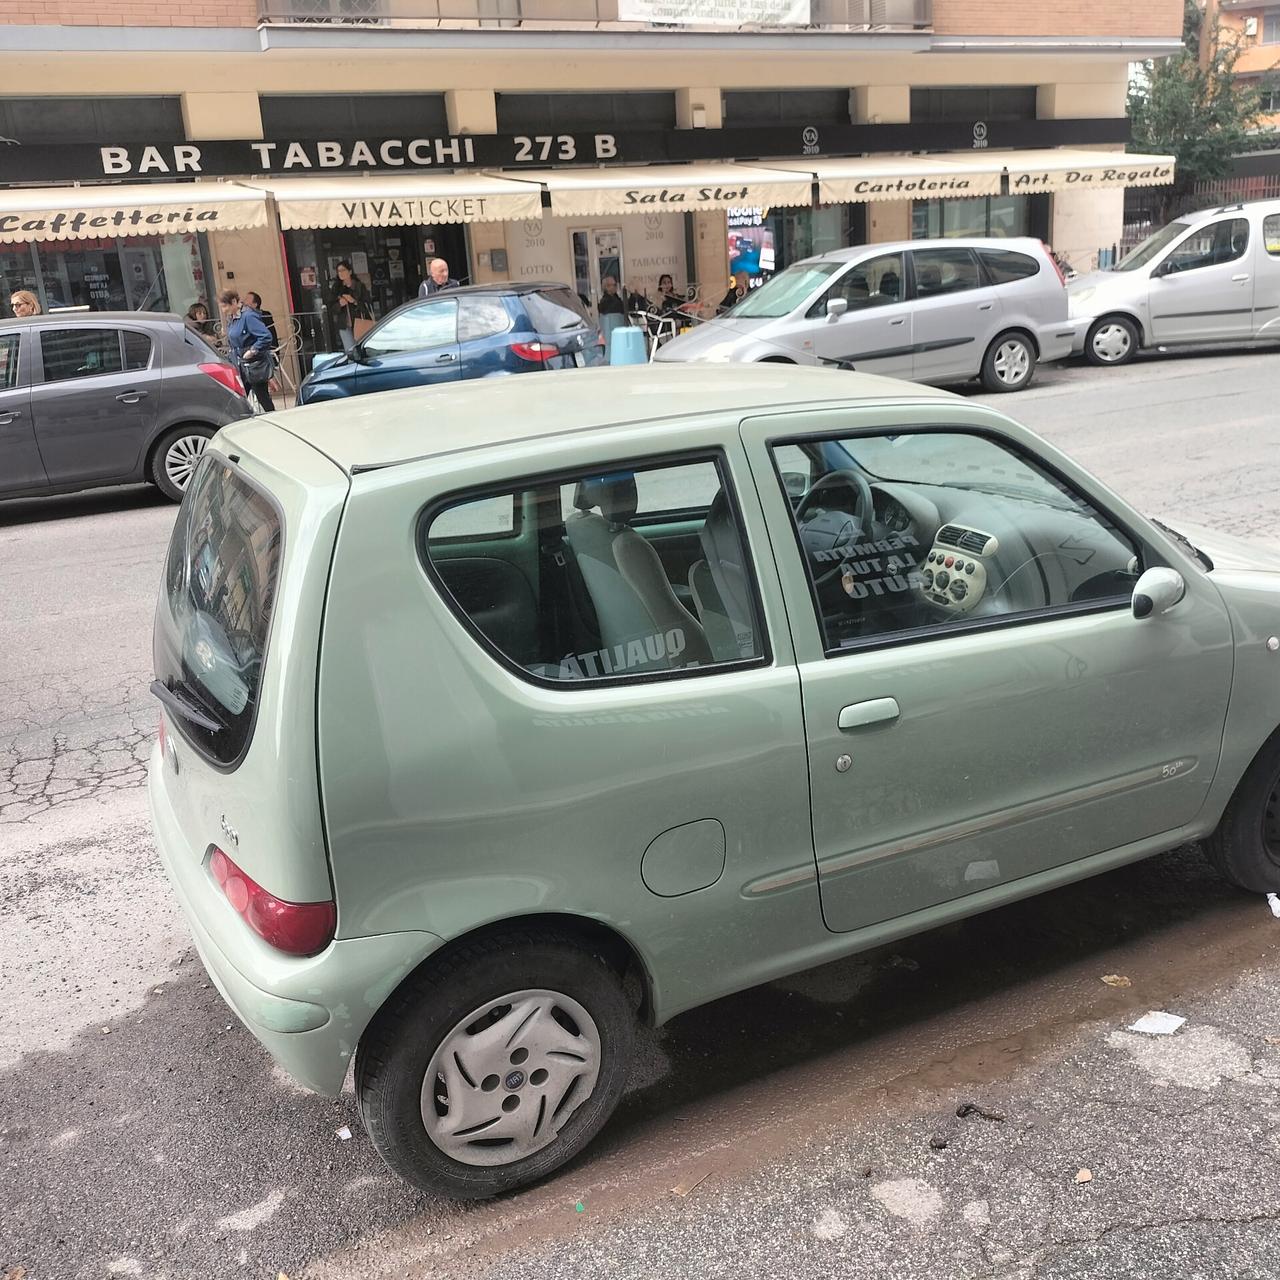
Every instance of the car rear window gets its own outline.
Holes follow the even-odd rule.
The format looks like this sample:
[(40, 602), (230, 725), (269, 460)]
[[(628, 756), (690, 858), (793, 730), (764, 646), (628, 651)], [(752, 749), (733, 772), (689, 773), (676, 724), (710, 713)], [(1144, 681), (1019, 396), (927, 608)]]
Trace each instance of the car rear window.
[(580, 299), (567, 286), (524, 294), (522, 300), (531, 321), (538, 332), (552, 334), (591, 326), (591, 322)]
[(981, 249), (977, 251), (987, 270), (988, 275), (994, 284), (1005, 284), (1033, 277), (1039, 273), (1040, 265), (1034, 257), (1013, 251), (993, 249)]
[(207, 454), (185, 496), (170, 544), (154, 639), (155, 675), (171, 697), (161, 698), (186, 738), (215, 764), (233, 767), (242, 759), (251, 739), (276, 593), (283, 539), (282, 519), (269, 497), (217, 454)]

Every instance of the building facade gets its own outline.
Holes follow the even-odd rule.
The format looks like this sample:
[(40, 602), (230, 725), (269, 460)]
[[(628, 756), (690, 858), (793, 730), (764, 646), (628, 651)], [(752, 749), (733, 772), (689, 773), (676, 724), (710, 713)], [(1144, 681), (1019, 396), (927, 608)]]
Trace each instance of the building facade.
[(684, 0), (177, 0), (162, 7), (136, 0), (11, 0), (0, 22), (0, 314), (14, 288), (33, 288), (45, 307), (185, 309), (226, 286), (257, 290), (275, 316), (295, 316), (303, 354), (335, 345), (329, 308), (336, 265), (345, 259), (369, 288), (378, 315), (415, 294), (431, 256), (443, 256), (463, 281), (565, 279), (593, 303), (605, 274), (652, 298), (663, 274), (713, 308), (739, 269), (757, 281), (804, 255), (851, 243), (953, 234), (1038, 235), (1081, 270), (1119, 236), (1125, 187), (1170, 181), (1173, 167), (1160, 157), (1125, 157), (1128, 65), (1181, 47), (1180, 0), (1064, 0), (1053, 7), (984, 0), (739, 0), (701, 8)]
[(1262, 123), (1269, 130), (1280, 126), (1280, 0), (1205, 0), (1205, 29), (1240, 42), (1241, 51), (1236, 67), (1237, 76), (1259, 84), (1262, 94), (1265, 114)]

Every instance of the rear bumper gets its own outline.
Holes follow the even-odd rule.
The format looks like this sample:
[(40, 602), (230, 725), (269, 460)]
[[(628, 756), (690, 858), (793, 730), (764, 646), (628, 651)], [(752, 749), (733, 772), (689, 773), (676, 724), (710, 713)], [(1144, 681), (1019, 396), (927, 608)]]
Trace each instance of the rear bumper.
[(443, 943), (437, 936), (423, 932), (406, 932), (336, 940), (319, 955), (302, 959), (276, 952), (251, 933), (222, 896), (207, 869), (205, 851), (192, 845), (179, 825), (166, 790), (164, 769), (157, 745), (152, 751), (148, 789), (153, 826), (160, 859), (185, 915), (204, 967), (226, 1003), (283, 1068), (304, 1086), (331, 1095), (339, 1093), (361, 1035), (380, 1006), (410, 972)]
[(1046, 362), (1069, 358), (1075, 350), (1076, 330), (1076, 323), (1070, 320), (1062, 320), (1051, 325), (1041, 326), (1037, 332), (1037, 340), (1040, 347), (1040, 362)]

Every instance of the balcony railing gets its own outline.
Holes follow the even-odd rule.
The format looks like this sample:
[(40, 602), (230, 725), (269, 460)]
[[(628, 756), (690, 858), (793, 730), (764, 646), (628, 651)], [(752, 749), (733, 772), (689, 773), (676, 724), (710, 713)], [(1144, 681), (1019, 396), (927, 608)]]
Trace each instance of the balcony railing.
[(929, 31), (932, 27), (932, 0), (809, 0), (809, 23), (778, 26), (756, 22), (737, 26), (623, 21), (619, 19), (619, 0), (259, 0), (259, 21), (265, 24), (297, 24), (416, 29), (522, 28), (540, 30), (610, 30), (779, 31), (904, 32)]

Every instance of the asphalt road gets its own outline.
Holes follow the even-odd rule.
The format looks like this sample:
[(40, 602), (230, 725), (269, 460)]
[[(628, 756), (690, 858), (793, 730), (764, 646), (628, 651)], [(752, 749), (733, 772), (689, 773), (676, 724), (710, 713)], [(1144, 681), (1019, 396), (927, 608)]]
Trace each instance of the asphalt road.
[[(209, 986), (157, 869), (140, 784), (155, 713), (148, 696), (150, 612), (174, 510), (144, 489), (0, 505), (0, 1250), (0, 1278), (24, 1267), (27, 1280), (130, 1276), (167, 1280), (243, 1277), (603, 1277), (809, 1280), (932, 1277), (1276, 1276), (1280, 1265), (1280, 926), (1261, 900), (1227, 891), (1192, 848), (725, 1001), (649, 1035), (620, 1113), (589, 1155), (547, 1185), (491, 1205), (460, 1207), (415, 1194), (386, 1173), (361, 1132), (351, 1094), (329, 1101), (299, 1091), (277, 1072)], [(1272, 538), (1280, 527), (1279, 354), (1234, 352), (1144, 360), (1127, 370), (1048, 369), (1028, 393), (996, 399), (1146, 510)], [(1166, 1007), (1189, 1018), (1177, 1035), (1159, 1040), (1125, 1030), (1139, 1012)], [(1131, 980), (1123, 989), (1099, 981), (1113, 972)]]

